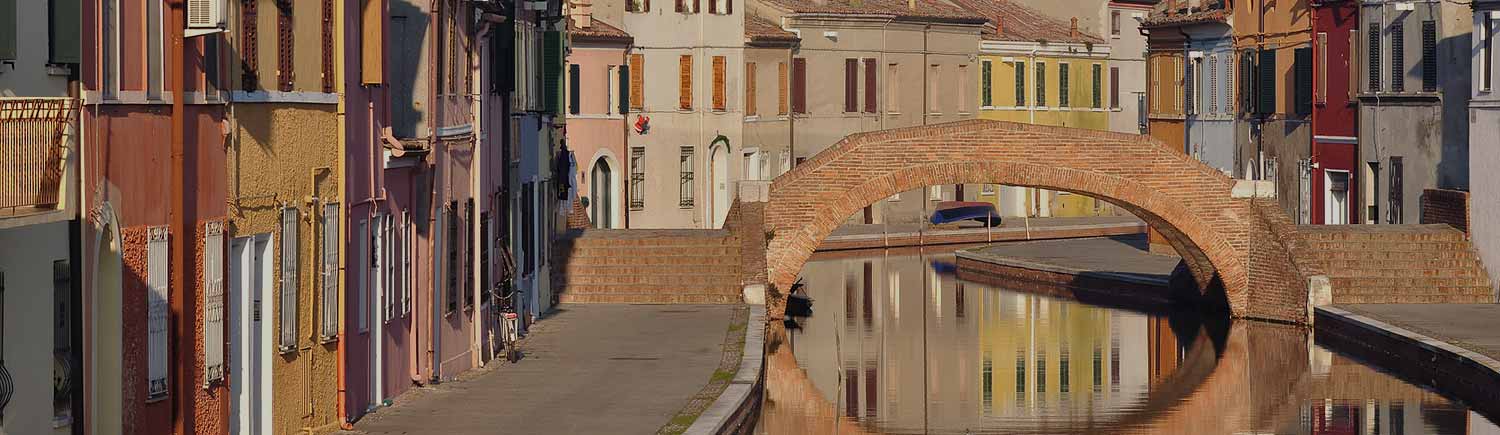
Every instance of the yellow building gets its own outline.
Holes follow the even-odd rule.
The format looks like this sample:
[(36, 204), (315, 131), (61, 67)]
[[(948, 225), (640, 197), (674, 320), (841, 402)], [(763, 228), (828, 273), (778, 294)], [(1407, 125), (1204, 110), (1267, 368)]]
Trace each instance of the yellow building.
[[(1013, 2), (986, 2), (959, 0), (959, 5), (988, 17), (993, 27), (981, 35), (978, 75), (979, 118), (1047, 125), (1109, 130), (1110, 84), (1109, 47), (1101, 37), (1078, 30), (1077, 18), (1067, 22)], [(1081, 195), (1018, 187), (985, 185), (966, 199), (993, 203), (1003, 216), (1063, 217), (1110, 215), (1116, 213), (1110, 204)]]

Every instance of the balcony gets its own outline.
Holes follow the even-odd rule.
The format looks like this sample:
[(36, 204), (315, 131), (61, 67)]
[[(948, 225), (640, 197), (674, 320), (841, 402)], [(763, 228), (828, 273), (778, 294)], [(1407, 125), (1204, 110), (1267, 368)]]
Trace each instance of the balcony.
[(64, 208), (62, 191), (70, 157), (71, 129), (79, 101), (71, 98), (0, 98), (0, 218), (16, 217), (48, 212)]

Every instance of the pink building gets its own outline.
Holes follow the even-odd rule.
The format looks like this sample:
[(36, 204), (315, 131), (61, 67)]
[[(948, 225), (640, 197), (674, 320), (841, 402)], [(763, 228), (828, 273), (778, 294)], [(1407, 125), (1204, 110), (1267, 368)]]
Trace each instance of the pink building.
[(634, 40), (630, 35), (594, 16), (592, 6), (585, 2), (574, 2), (569, 12), (568, 31), (571, 49), (568, 56), (567, 87), (569, 110), (566, 137), (577, 164), (575, 185), (580, 199), (586, 199), (588, 216), (596, 228), (625, 228), (627, 156), (626, 145), (629, 126), (627, 119), (630, 105), (629, 64), (626, 54)]

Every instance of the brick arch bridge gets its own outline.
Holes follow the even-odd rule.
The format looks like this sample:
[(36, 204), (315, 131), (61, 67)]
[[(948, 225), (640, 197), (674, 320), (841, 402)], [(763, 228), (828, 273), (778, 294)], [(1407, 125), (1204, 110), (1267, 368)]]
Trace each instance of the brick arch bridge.
[[(1290, 254), (1296, 241), (1290, 222), (1271, 199), (1242, 194), (1253, 184), (1236, 180), (1146, 136), (983, 120), (975, 120), (851, 135), (770, 183), (762, 210), (742, 210), (740, 219), (763, 213), (762, 234), (749, 234), (749, 238), (765, 237), (766, 282), (778, 289), (788, 289), (819, 243), (850, 216), (878, 200), (930, 185), (997, 184), (1033, 187), (1077, 193), (1108, 201), (1134, 214), (1162, 233), (1183, 258), (1200, 289), (1223, 289), (1221, 301), (1236, 316), (1300, 322), (1307, 318), (1307, 277), (1299, 271)], [(778, 315), (780, 300), (772, 299), (772, 313)]]

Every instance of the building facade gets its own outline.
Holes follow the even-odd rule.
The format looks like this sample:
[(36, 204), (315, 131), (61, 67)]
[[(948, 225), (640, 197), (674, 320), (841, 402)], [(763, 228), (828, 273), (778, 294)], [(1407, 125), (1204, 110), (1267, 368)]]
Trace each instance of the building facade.
[(1469, 169), (1471, 178), (1470, 207), (1471, 238), (1484, 259), (1490, 259), (1485, 264), (1491, 276), (1500, 276), (1500, 240), (1500, 175), (1493, 170), (1500, 162), (1500, 149), (1492, 145), (1500, 143), (1500, 92), (1496, 91), (1495, 85), (1500, 76), (1494, 68), (1500, 63), (1500, 54), (1495, 39), (1500, 33), (1500, 1), (1474, 1), (1472, 8), (1473, 29), (1472, 38), (1473, 47), (1471, 100), (1469, 104)]
[(1360, 202), (1355, 192), (1361, 172), (1358, 157), (1358, 106), (1354, 64), (1360, 5), (1352, 1), (1326, 1), (1313, 3), (1313, 68), (1311, 126), (1312, 130), (1311, 167), (1310, 224), (1355, 224)]
[(627, 204), (626, 181), (628, 177), (626, 163), (629, 156), (626, 145), (630, 128), (627, 123), (630, 111), (630, 67), (627, 53), (634, 40), (617, 27), (601, 19), (605, 15), (622, 17), (623, 3), (607, 2), (596, 6), (585, 1), (570, 3), (568, 24), (569, 50), (566, 88), (568, 111), (567, 141), (577, 163), (573, 183), (592, 223), (597, 228), (625, 228)]
[(745, 118), (742, 154), (744, 167), (742, 171), (743, 179), (769, 181), (791, 169), (796, 154), (791, 113), (791, 70), (793, 55), (801, 41), (797, 34), (784, 30), (778, 25), (759, 15), (747, 14), (745, 18)]
[(1471, 94), (1471, 33), (1474, 27), (1471, 10), (1463, 5), (1439, 1), (1402, 2), (1378, 0), (1360, 2), (1359, 61), (1359, 158), (1363, 164), (1359, 187), (1364, 209), (1361, 214), (1363, 223), (1420, 223), (1420, 197), (1424, 189), (1469, 189), (1469, 145), (1468, 99)]
[(1141, 25), (1157, 2), (1153, 0), (1132, 0), (1128, 1), (1110, 1), (1104, 11), (1110, 49), (1109, 62), (1108, 102), (1110, 131), (1145, 134), (1146, 130), (1146, 94), (1147, 82), (1146, 70), (1147, 38), (1141, 30)]

